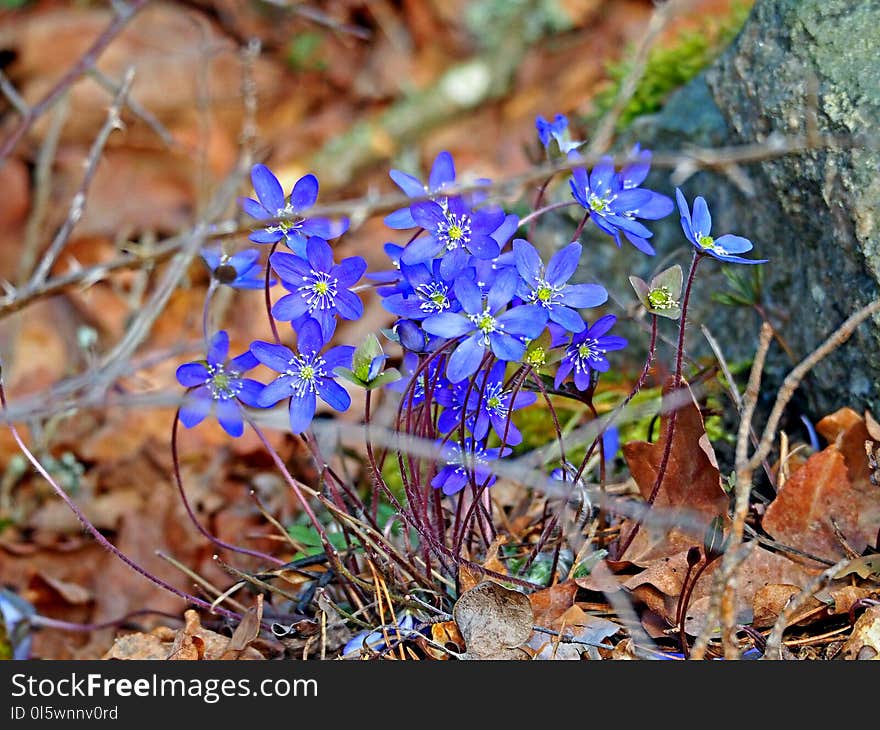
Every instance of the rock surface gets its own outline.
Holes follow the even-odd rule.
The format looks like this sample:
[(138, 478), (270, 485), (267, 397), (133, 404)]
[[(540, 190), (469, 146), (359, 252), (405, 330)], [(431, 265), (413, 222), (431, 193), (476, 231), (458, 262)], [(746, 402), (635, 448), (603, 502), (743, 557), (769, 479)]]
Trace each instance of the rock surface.
[[(817, 90), (819, 132), (857, 141), (743, 166), (753, 190), (747, 195), (726, 175), (700, 171), (681, 185), (689, 200), (702, 193), (713, 212), (713, 234), (735, 233), (752, 239), (755, 257), (771, 259), (764, 267), (766, 306), (797, 362), (809, 353), (858, 308), (877, 297), (880, 286), (880, 108), (880, 0), (758, 0), (739, 36), (714, 65), (671, 98), (660, 114), (639, 120), (629, 132), (630, 139), (655, 150), (765, 142), (772, 135), (805, 134), (810, 84)], [(880, 318), (863, 324), (851, 340), (814, 370), (803, 389), (814, 418), (845, 405), (857, 408), (880, 406)], [(709, 301), (709, 294), (725, 286), (717, 261), (703, 262), (693, 301), (694, 322), (706, 322), (732, 360), (753, 353), (760, 322), (755, 312), (724, 307)], [(642, 263), (649, 271), (663, 256), (685, 245), (675, 214), (654, 227), (658, 260)], [(767, 390), (792, 366), (792, 357), (776, 346), (769, 359)], [(674, 186), (668, 170), (655, 170), (646, 185), (670, 194)], [(693, 355), (708, 351), (696, 327), (688, 338)], [(676, 258), (685, 264), (689, 251)]]

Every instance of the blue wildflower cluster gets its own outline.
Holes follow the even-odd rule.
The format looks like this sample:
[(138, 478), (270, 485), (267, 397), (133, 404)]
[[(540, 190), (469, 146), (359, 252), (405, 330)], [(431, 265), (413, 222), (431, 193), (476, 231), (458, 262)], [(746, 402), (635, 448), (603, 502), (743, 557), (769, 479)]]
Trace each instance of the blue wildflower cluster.
[[(215, 283), (248, 290), (280, 284), (285, 293), (270, 304), (273, 322), (289, 323), (296, 345), (255, 340), (245, 352), (228, 360), (229, 339), (225, 330), (207, 334), (207, 358), (180, 366), (176, 376), (186, 390), (179, 420), (190, 428), (213, 412), (229, 435), (241, 436), (249, 410), (286, 404), (292, 433), (308, 431), (320, 400), (337, 411), (347, 411), (352, 399), (339, 378), (368, 390), (385, 386), (401, 394), (403, 408), (418, 425), (418, 435), (435, 437), (439, 458), (429, 484), (450, 496), (470, 486), (487, 488), (496, 480), (490, 463), (503, 457), (524, 440), (513, 415), (539, 400), (532, 382), (546, 378), (546, 388), (576, 396), (594, 388), (598, 377), (611, 368), (611, 354), (627, 346), (625, 338), (612, 334), (616, 316), (590, 313), (607, 302), (609, 293), (600, 284), (577, 281), (585, 253), (576, 234), (548, 257), (520, 235), (520, 219), (490, 200), (484, 189), (460, 193), (453, 156), (443, 151), (435, 158), (427, 182), (396, 169), (389, 176), (411, 202), (385, 216), (386, 227), (407, 237), (405, 245), (387, 241), (388, 269), (367, 273), (367, 262), (358, 255), (338, 260), (330, 243), (347, 231), (349, 223), (310, 215), (317, 202), (319, 183), (314, 174), (301, 177), (286, 197), (280, 181), (265, 165), (254, 165), (251, 176), (255, 197), (240, 199), (242, 209), (256, 224), (249, 241), (271, 245), (267, 272), (260, 263), (259, 247), (229, 255), (211, 247), (201, 253)], [(535, 120), (539, 141), (550, 156), (570, 161), (572, 202), (621, 248), (623, 238), (646, 255), (655, 255), (647, 222), (667, 217), (676, 206), (671, 198), (644, 187), (651, 165), (651, 152), (636, 145), (619, 170), (611, 157), (602, 157), (590, 171), (582, 165), (566, 117), (559, 115)], [(384, 333), (402, 348), (404, 378), (385, 368), (387, 358), (374, 335), (359, 347), (332, 344), (338, 320), (359, 320), (365, 309), (357, 291), (373, 287), (394, 323)], [(683, 232), (699, 257), (708, 256), (727, 263), (752, 264), (763, 262), (739, 256), (753, 247), (747, 239), (731, 235), (711, 238), (711, 218), (704, 198), (696, 197), (692, 213), (681, 191), (675, 191)], [(277, 375), (267, 384), (243, 376), (260, 364)]]

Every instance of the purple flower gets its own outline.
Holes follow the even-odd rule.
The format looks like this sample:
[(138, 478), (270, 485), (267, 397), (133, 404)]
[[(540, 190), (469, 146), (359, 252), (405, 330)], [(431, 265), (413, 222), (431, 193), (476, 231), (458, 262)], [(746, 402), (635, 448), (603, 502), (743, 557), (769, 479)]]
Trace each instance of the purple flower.
[(611, 367), (606, 356), (608, 352), (624, 348), (627, 344), (627, 339), (606, 334), (616, 322), (615, 315), (607, 315), (598, 319), (593, 325), (582, 332), (574, 335), (559, 366), (553, 385), (558, 388), (569, 374), (574, 370), (574, 382), (577, 389), (583, 391), (589, 387), (591, 371), (606, 372)]
[(309, 427), (314, 416), (318, 397), (337, 411), (346, 411), (352, 402), (348, 392), (335, 381), (334, 368), (339, 367), (351, 368), (354, 347), (348, 346), (336, 346), (320, 354), (323, 343), (320, 327), (315, 320), (309, 319), (303, 324), (298, 333), (297, 353), (284, 346), (261, 341), (252, 342), (251, 351), (257, 360), (281, 375), (264, 387), (258, 398), (259, 407), (268, 408), (282, 400), (289, 399), (289, 415), (291, 431), (295, 434), (302, 433)]
[(481, 373), (473, 384), (467, 380), (457, 383), (446, 389), (439, 392), (436, 401), (445, 407), (438, 420), (438, 429), (443, 433), (448, 433), (461, 424), (463, 413), (465, 424), (477, 440), (484, 440), (491, 426), (499, 437), (504, 438), (507, 445), (515, 446), (522, 442), (522, 435), (509, 417), (512, 411), (531, 405), (536, 401), (537, 394), (521, 390), (514, 397), (512, 391), (504, 388), (505, 363), (499, 361), (494, 364), (487, 375)]
[[(451, 385), (444, 375), (438, 371), (440, 360), (436, 357), (416, 377), (415, 374), (420, 364), (419, 356), (412, 352), (408, 352), (404, 354), (402, 365), (405, 374), (403, 378), (391, 383), (387, 387), (395, 392), (406, 393), (404, 407), (415, 409), (426, 401), (426, 384), (430, 387), (433, 397), (437, 397), (439, 393), (446, 391)], [(412, 382), (412, 387), (409, 393), (406, 392)], [(413, 377), (417, 378), (413, 384)]]
[(420, 320), (437, 313), (448, 311), (458, 311), (460, 307), (454, 295), (453, 288), (454, 279), (461, 274), (461, 270), (451, 272), (452, 276), (444, 276), (441, 272), (441, 259), (435, 259), (429, 262), (412, 265), (401, 264), (401, 281), (396, 288), (386, 288), (382, 301), (384, 308), (399, 317), (414, 320)]
[[(445, 189), (454, 185), (456, 178), (456, 173), (453, 159), (449, 152), (441, 151), (434, 160), (427, 185), (423, 183), (417, 178), (400, 170), (392, 169), (389, 174), (392, 179), (405, 194), (411, 198), (423, 198), (427, 196), (432, 199), (443, 198), (442, 193)], [(397, 210), (387, 215), (384, 221), (389, 228), (400, 230), (413, 228), (418, 225), (411, 212), (410, 206)]]
[[(220, 283), (236, 289), (263, 289), (265, 284), (261, 266), (257, 263), (260, 255), (257, 249), (247, 249), (233, 255), (226, 254), (209, 248), (203, 248), (199, 254), (211, 271), (213, 279)], [(270, 285), (274, 285), (274, 280), (270, 280)]]
[(258, 399), (264, 385), (254, 380), (240, 377), (244, 373), (259, 364), (252, 354), (248, 351), (227, 362), (229, 339), (227, 332), (220, 330), (211, 338), (206, 359), (181, 365), (176, 372), (177, 381), (189, 390), (184, 397), (179, 413), (180, 421), (188, 428), (198, 425), (214, 408), (219, 423), (230, 436), (237, 437), (243, 434), (242, 404), (252, 407), (262, 407)]
[(441, 447), (441, 457), (445, 464), (431, 481), (432, 487), (442, 489), (443, 494), (450, 495), (458, 493), (468, 484), (472, 476), (476, 485), (490, 487), (496, 480), (496, 476), (492, 473), (489, 463), (511, 452), (507, 447), (502, 455), (500, 448), (488, 448), (471, 438), (466, 438), (464, 442), (464, 449), (459, 443), (452, 441), (446, 443), (438, 442)]
[(586, 326), (576, 309), (599, 306), (607, 300), (608, 294), (604, 287), (594, 284), (571, 284), (567, 283), (576, 270), (580, 261), (582, 246), (576, 241), (569, 244), (554, 254), (545, 268), (535, 247), (523, 239), (515, 239), (513, 245), (516, 267), (522, 280), (522, 286), (519, 293), (524, 302), (544, 308), (550, 320), (573, 332), (581, 332)]
[(251, 179), (258, 201), (246, 197), (238, 200), (247, 215), (257, 220), (285, 218), (249, 235), (249, 239), (257, 243), (275, 243), (283, 239), (289, 248), (299, 255), (305, 257), (306, 242), (310, 236), (318, 236), (324, 239), (332, 239), (344, 234), (350, 224), (347, 218), (337, 222), (324, 218), (307, 218), (307, 213), (316, 203), (319, 187), (318, 179), (312, 174), (305, 175), (296, 182), (288, 200), (285, 196), (280, 183), (266, 165), (258, 164), (252, 168)]
[(635, 218), (640, 218), (652, 220), (663, 218), (673, 210), (674, 206), (671, 198), (637, 186), (647, 173), (644, 160), (645, 153), (639, 152), (641, 160), (624, 168), (621, 174), (615, 172), (613, 160), (610, 156), (604, 156), (589, 174), (582, 168), (573, 168), (570, 183), (573, 197), (587, 211), (591, 218), (602, 231), (613, 237), (617, 246), (621, 247), (620, 232), (639, 250), (649, 255), (655, 255), (655, 250), (647, 240), (654, 234)]
[(451, 271), (463, 268), (469, 262), (469, 254), (479, 259), (494, 259), (500, 254), (501, 247), (492, 234), (505, 223), (506, 217), (502, 209), (493, 206), (472, 211), (461, 198), (449, 198), (444, 205), (429, 200), (411, 205), (412, 216), (428, 234), (415, 239), (403, 251), (400, 258), (401, 264), (415, 265), (443, 255), (443, 273), (448, 279)]
[(536, 117), (535, 125), (541, 142), (547, 152), (551, 154), (551, 144), (555, 141), (558, 148), (558, 152), (565, 156), (571, 150), (576, 148), (581, 144), (571, 140), (568, 128), (569, 122), (566, 116), (558, 112), (551, 123), (540, 115)]
[(498, 275), (485, 297), (477, 284), (465, 277), (460, 277), (453, 287), (464, 312), (460, 313), (445, 312), (428, 317), (422, 322), (425, 332), (447, 338), (464, 337), (449, 357), (446, 376), (453, 382), (458, 382), (472, 375), (479, 367), (487, 348), (501, 361), (520, 361), (525, 351), (524, 339), (537, 338), (547, 322), (547, 310), (535, 305), (522, 305), (503, 311), (512, 300), (519, 285), (519, 277), (513, 269), (503, 269)]
[(320, 327), (324, 344), (328, 343), (335, 330), (337, 314), (347, 320), (359, 319), (363, 313), (363, 303), (350, 289), (361, 277), (366, 269), (366, 261), (358, 256), (346, 258), (338, 264), (334, 262), (332, 249), (323, 238), (312, 236), (306, 246), (306, 258), (282, 252), (275, 252), (270, 258), (270, 263), (281, 279), (283, 286), (291, 292), (278, 300), (272, 308), (272, 314), (278, 321), (290, 321), (295, 331), (299, 331), (305, 322), (311, 319), (316, 320)]
[(743, 264), (758, 264), (765, 263), (769, 260), (757, 260), (744, 258), (736, 255), (751, 250), (754, 246), (748, 239), (738, 236), (727, 234), (715, 239), (710, 235), (712, 222), (706, 201), (703, 197), (697, 196), (694, 201), (693, 216), (690, 211), (686, 200), (680, 189), (676, 188), (676, 199), (681, 218), (681, 226), (688, 241), (702, 254), (707, 254), (716, 259), (725, 262)]

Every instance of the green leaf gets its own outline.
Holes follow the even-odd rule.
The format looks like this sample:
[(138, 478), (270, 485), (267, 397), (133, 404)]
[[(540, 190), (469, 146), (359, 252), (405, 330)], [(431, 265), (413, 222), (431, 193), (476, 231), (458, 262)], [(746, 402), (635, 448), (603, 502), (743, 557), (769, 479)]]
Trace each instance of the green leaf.
[(370, 368), (374, 359), (383, 355), (383, 350), (379, 341), (375, 334), (369, 333), (361, 343), (356, 347), (353, 357), (353, 371), (356, 377), (365, 383), (369, 381), (370, 377)]
[(379, 375), (372, 381), (366, 385), (367, 389), (372, 390), (401, 379), (402, 376), (398, 370), (394, 368), (390, 368)]

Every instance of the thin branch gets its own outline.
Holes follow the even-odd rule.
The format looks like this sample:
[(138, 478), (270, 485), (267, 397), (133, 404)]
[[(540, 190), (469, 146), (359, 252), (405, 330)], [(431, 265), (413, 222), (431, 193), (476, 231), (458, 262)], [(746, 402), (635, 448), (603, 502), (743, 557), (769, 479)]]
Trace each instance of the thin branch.
[(88, 155), (84, 175), (79, 187), (73, 197), (67, 217), (47, 250), (43, 255), (25, 290), (41, 285), (45, 281), (59, 255), (67, 244), (75, 226), (82, 217), (85, 209), (88, 191), (93, 180), (105, 146), (112, 132), (123, 127), (120, 114), (129, 92), (134, 78), (134, 70), (130, 67), (125, 74), (123, 82), (108, 112), (106, 120), (94, 141)]
[(24, 135), (42, 114), (78, 79), (93, 68), (100, 56), (134, 16), (145, 7), (149, 0), (133, 0), (128, 6), (123, 6), (114, 19), (73, 66), (63, 75), (38, 103), (32, 106), (15, 129), (0, 147), (0, 162), (7, 158)]
[(12, 105), (21, 116), (26, 117), (30, 111), (30, 108), (3, 71), (0, 68), (0, 89)]

